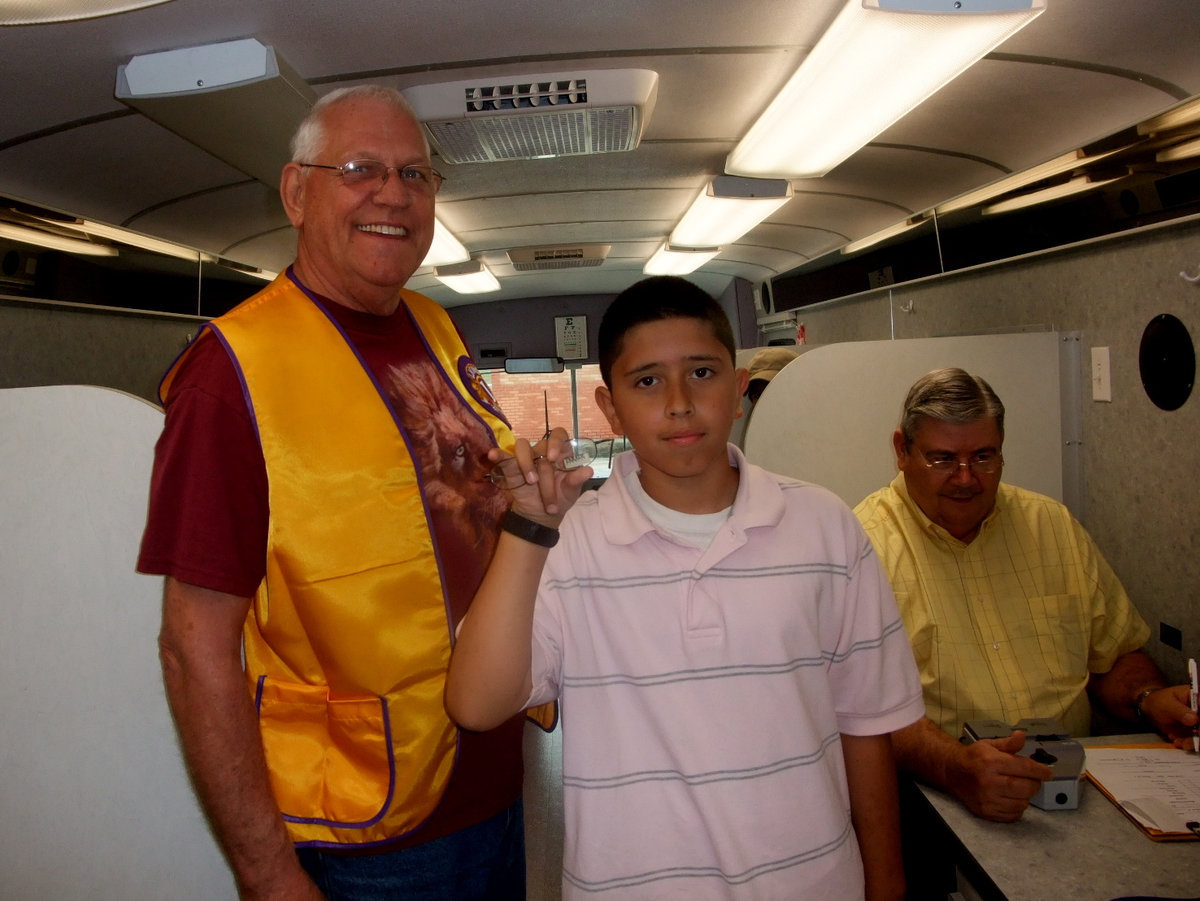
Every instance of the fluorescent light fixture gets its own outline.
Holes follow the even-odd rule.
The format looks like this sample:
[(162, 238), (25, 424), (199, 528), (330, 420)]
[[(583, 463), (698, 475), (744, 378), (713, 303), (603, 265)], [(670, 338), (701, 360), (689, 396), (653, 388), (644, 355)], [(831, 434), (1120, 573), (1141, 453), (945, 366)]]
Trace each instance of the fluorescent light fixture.
[(435, 276), (446, 285), (460, 294), (471, 294), (486, 293), (500, 290), (500, 283), (481, 260), (474, 259), (466, 262), (436, 267)]
[(732, 176), (718, 176), (702, 189), (670, 235), (670, 244), (688, 247), (711, 247), (734, 243), (762, 221), (789, 201), (793, 193), (790, 183), (784, 179), (761, 179)]
[(1200, 99), (1194, 99), (1158, 116), (1148, 120), (1138, 125), (1137, 132), (1142, 135), (1156, 134), (1195, 123), (1200, 121)]
[(978, 189), (959, 196), (937, 207), (938, 214), (942, 215), (977, 205), (993, 198), (1073, 170), (1093, 164), (1125, 149), (1119, 148), (1088, 157), (1082, 150), (1072, 151), (1026, 170), (1011, 175)]
[(24, 25), (70, 21), (104, 16), (160, 4), (169, 0), (89, 0), (56, 0), (56, 2), (21, 2), (0, 4), (7, 9), (0, 10), (0, 26), (13, 25)]
[(1192, 158), (1200, 155), (1200, 136), (1164, 149), (1157, 152), (1155, 158), (1157, 162), (1169, 162)]
[(434, 236), (430, 248), (422, 262), (421, 266), (444, 266), (456, 263), (466, 262), (471, 259), (469, 251), (465, 247), (439, 220), (435, 218)]
[(87, 220), (79, 220), (75, 223), (64, 223), (65, 227), (73, 228), (88, 234), (108, 239), (153, 252), (191, 261), (199, 261), (200, 251), (163, 240), (143, 235), (123, 229)]
[(1095, 179), (1090, 176), (1079, 176), (1063, 183), (1001, 201), (983, 208), (982, 213), (986, 215), (1013, 211), (1082, 193), (1118, 180), (1118, 178)]
[(1046, 0), (850, 0), (785, 86), (730, 154), (724, 170), (730, 174), (765, 177), (817, 177), (824, 175), (1045, 10)]
[(644, 266), (643, 273), (649, 275), (685, 275), (694, 271), (719, 254), (722, 248), (717, 247), (707, 247), (697, 248), (677, 246), (664, 242)]
[(888, 239), (918, 227), (928, 221), (923, 217), (916, 217), (906, 219), (878, 231), (868, 236), (849, 243), (840, 249), (841, 254), (851, 254), (867, 248)]
[(28, 244), (75, 254), (98, 256), (118, 256), (118, 249), (108, 245), (96, 244), (88, 241), (53, 234), (0, 221), (0, 236)]

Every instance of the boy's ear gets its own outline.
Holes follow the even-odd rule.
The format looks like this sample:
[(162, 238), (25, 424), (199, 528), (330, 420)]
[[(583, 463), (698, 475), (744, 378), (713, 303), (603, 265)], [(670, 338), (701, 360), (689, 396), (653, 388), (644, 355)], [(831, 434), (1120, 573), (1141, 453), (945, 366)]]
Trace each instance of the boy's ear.
[(605, 385), (599, 385), (595, 390), (595, 399), (597, 404), (606, 418), (614, 435), (624, 435), (612, 398), (611, 392)]
[(738, 390), (739, 410), (740, 408), (740, 400), (746, 393), (748, 389), (749, 377), (748, 369), (744, 368), (736, 368), (735, 375), (737, 382)]

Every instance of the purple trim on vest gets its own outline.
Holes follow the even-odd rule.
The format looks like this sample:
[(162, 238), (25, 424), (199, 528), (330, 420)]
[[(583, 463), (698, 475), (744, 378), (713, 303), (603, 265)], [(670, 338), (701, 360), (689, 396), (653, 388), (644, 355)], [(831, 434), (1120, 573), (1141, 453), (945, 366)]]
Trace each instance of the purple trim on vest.
[(243, 370), (237, 357), (217, 323), (209, 323), (204, 327), (209, 329), (220, 342), (225, 350), (239, 381), (243, 398), (256, 438), (261, 446), (262, 441), (255, 411)]
[[(437, 370), (443, 381), (469, 413), (483, 428), (490, 437), (493, 446), (497, 446), (495, 432), (491, 427), (462, 396), (462, 392), (456, 387), (447, 374), (441, 358), (432, 350), (426, 337), (416, 322), (408, 305), (404, 304), (405, 314), (412, 326), (414, 331), (425, 350), (427, 357), (433, 361)], [(438, 566), (439, 578), (442, 584), (443, 602), (450, 643), (452, 648), (457, 638), (452, 627), (454, 620), (449, 591), (443, 575), (443, 562), (432, 523), (430, 523), (430, 533), (433, 539), (435, 554)], [(427, 519), (429, 519), (428, 505), (425, 504)], [(420, 469), (414, 465), (421, 479)], [(456, 738), (456, 763), (458, 749)], [(425, 495), (422, 489), (423, 503)]]

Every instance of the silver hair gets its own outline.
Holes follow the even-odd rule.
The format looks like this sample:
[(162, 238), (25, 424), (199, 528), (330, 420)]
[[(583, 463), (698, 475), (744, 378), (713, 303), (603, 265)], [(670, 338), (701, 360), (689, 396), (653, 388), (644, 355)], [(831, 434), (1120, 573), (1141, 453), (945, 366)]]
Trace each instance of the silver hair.
[(986, 418), (994, 418), (1002, 438), (1004, 433), (1004, 406), (990, 385), (983, 379), (956, 368), (944, 368), (932, 371), (921, 377), (910, 389), (903, 405), (900, 427), (907, 443), (911, 444), (918, 428), (926, 417), (949, 423), (970, 423)]
[[(401, 92), (393, 88), (374, 84), (362, 84), (334, 90), (320, 97), (296, 129), (291, 141), (291, 161), (299, 163), (314, 162), (324, 148), (325, 139), (324, 112), (337, 103), (358, 99), (380, 101), (390, 105), (403, 114), (412, 118), (415, 123), (417, 118), (410, 104)], [(426, 157), (429, 157), (429, 145), (423, 129), (420, 129)]]

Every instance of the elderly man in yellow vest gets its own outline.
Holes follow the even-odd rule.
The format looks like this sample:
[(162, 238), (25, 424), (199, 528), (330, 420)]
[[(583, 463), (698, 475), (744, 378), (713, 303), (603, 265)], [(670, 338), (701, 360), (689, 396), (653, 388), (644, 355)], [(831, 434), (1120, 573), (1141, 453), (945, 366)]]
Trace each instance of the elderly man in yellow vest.
[(926, 374), (911, 387), (893, 440), (899, 473), (891, 484), (867, 497), (855, 508), (890, 577), (921, 673), (927, 717), (892, 736), (898, 765), (921, 780), (957, 795), (976, 815), (1004, 822), (1019, 818), (1051, 770), (1019, 755), (1024, 733), (962, 745), (958, 740), (964, 720), (989, 719), (1013, 724), (1024, 718), (1056, 718), (1074, 735), (1091, 735), (1091, 698), (1113, 716), (1150, 725), (1183, 746), (1190, 743), (1197, 717), (1187, 707), (1187, 686), (1171, 686), (1142, 648), (1150, 631), (1089, 536), (1063, 505), (1043, 496), (1001, 482), (1005, 409), (989, 384), (958, 369), (943, 369)]
[(245, 899), (523, 898), (524, 868), (519, 717), (485, 734), (461, 732), (448, 719), (441, 701), (452, 636), (484, 573), (507, 502), (486, 477), (490, 447), (512, 448), (513, 437), (444, 309), (404, 287), (433, 240), (435, 196), (442, 182), (418, 123), (398, 91), (366, 85), (326, 94), (299, 127), (281, 181), (282, 202), (299, 235), (296, 262), (264, 290), (206, 327), (164, 378), (165, 428), (159, 443), (139, 570), (166, 575), (161, 651), (167, 694), (197, 793)]

